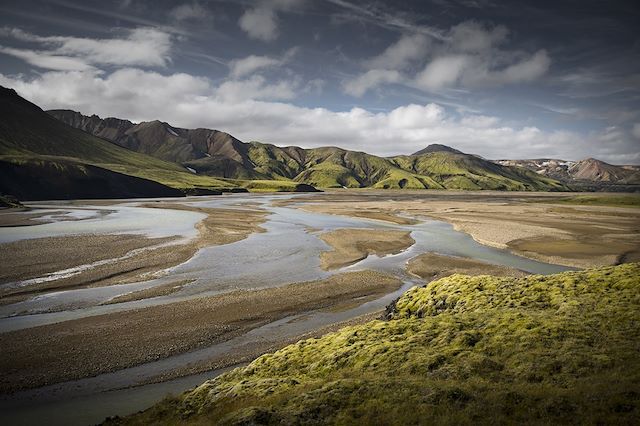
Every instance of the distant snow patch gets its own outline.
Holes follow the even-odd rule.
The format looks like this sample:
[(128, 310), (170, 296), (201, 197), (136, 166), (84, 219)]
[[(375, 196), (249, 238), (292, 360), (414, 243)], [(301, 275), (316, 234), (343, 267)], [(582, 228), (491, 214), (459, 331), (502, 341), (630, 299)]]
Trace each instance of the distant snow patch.
[(168, 132), (177, 137), (179, 137), (179, 136), (171, 127), (167, 127)]
[(194, 174), (197, 174), (197, 171), (195, 169), (188, 167), (185, 168)]

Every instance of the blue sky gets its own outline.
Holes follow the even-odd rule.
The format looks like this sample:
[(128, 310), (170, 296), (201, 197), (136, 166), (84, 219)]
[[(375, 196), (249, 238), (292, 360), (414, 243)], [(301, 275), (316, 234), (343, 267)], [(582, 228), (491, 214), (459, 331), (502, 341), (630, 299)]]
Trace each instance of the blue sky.
[(130, 0), (126, 1), (12, 0), (0, 2), (0, 85), (16, 88), (20, 94), (44, 108), (67, 108), (85, 113), (142, 121), (159, 119), (179, 127), (207, 127), (226, 131), (241, 139), (307, 147), (334, 145), (381, 155), (411, 153), (431, 143), (441, 143), (489, 158), (560, 158), (574, 160), (593, 156), (617, 164), (640, 164), (640, 34), (635, 27), (640, 20), (640, 7), (634, 1), (525, 1), (495, 2), (491, 0), (371, 1), (337, 0), (180, 1)]

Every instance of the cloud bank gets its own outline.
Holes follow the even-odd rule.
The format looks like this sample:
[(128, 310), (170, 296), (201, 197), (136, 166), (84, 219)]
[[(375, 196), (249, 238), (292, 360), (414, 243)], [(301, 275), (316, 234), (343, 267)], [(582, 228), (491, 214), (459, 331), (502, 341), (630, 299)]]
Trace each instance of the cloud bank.
[(620, 129), (610, 128), (603, 133), (594, 133), (585, 137), (571, 132), (561, 131), (546, 132), (534, 126), (514, 127), (503, 123), (497, 117), (469, 114), (459, 116), (434, 103), (405, 105), (386, 112), (372, 112), (359, 107), (337, 112), (322, 108), (307, 108), (277, 101), (284, 98), (294, 97), (300, 82), (283, 81), (272, 84), (258, 74), (246, 80), (224, 82), (215, 86), (209, 79), (178, 73), (168, 75), (126, 67), (107, 75), (89, 71), (49, 71), (31, 79), (0, 75), (0, 84), (15, 88), (21, 95), (45, 108), (68, 108), (105, 117), (114, 116), (139, 121), (159, 119), (181, 127), (208, 127), (227, 131), (245, 141), (256, 140), (278, 144), (311, 147), (334, 145), (385, 156), (412, 153), (431, 143), (440, 143), (490, 158), (532, 158), (548, 156), (550, 152), (569, 160), (595, 155), (612, 162), (637, 160), (624, 151), (626, 133)]
[[(470, 88), (502, 86), (533, 81), (544, 75), (552, 62), (545, 49), (530, 53), (507, 49), (502, 46), (508, 38), (508, 31), (504, 26), (489, 27), (474, 21), (467, 21), (451, 27), (444, 38), (429, 38), (421, 33), (404, 35), (378, 55), (363, 62), (365, 72), (342, 83), (346, 93), (358, 97), (364, 95), (367, 91), (388, 83), (399, 83), (428, 92), (435, 92), (452, 88)], [(418, 72), (413, 71), (417, 66), (421, 67)]]
[(170, 60), (170, 53), (172, 45), (172, 35), (156, 28), (143, 27), (125, 31), (125, 36), (119, 38), (101, 39), (61, 36), (40, 36), (17, 29), (4, 27), (0, 29), (0, 37), (14, 39), (37, 45), (35, 49), (22, 49), (10, 48), (0, 45), (0, 52), (17, 57), (39, 68), (64, 71), (76, 70), (81, 71), (91, 69), (101, 65), (114, 66), (138, 66), (163, 67), (167, 65)]

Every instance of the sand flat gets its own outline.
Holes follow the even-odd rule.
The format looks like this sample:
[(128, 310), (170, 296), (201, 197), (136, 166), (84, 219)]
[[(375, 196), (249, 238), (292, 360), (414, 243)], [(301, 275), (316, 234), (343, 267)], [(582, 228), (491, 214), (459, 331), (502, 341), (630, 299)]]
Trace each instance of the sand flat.
[[(198, 235), (195, 239), (183, 243), (177, 238), (150, 238), (138, 235), (82, 235), (31, 239), (0, 244), (0, 254), (11, 260), (0, 265), (0, 283), (38, 277), (58, 271), (107, 259), (118, 260), (86, 269), (78, 274), (55, 280), (19, 287), (3, 288), (0, 292), (0, 303), (5, 304), (18, 302), (38, 293), (73, 288), (102, 286), (134, 282), (144, 275), (175, 266), (191, 258), (201, 248), (213, 245), (227, 244), (241, 240), (253, 233), (263, 231), (260, 225), (265, 219), (265, 212), (259, 209), (248, 210), (239, 215), (236, 209), (200, 208), (176, 203), (146, 203), (141, 207), (192, 211), (206, 214), (206, 218), (196, 224)], [(133, 255), (120, 258), (133, 251)]]
[(321, 234), (320, 238), (333, 248), (329, 251), (322, 252), (320, 256), (321, 262), (321, 267), (326, 270), (336, 269), (353, 264), (361, 260), (365, 259), (368, 255), (373, 254), (380, 256), (399, 253), (414, 244), (415, 241), (410, 237), (410, 232), (405, 231), (370, 229), (359, 229), (345, 228)]
[(413, 258), (408, 262), (407, 271), (415, 275), (428, 280), (434, 280), (455, 274), (461, 274), (474, 276), (479, 275), (510, 276), (519, 277), (527, 274), (517, 269), (487, 263), (471, 259), (452, 256), (447, 256), (435, 253), (424, 253)]
[(374, 271), (362, 271), (335, 275), (327, 279), (252, 291), (239, 291), (208, 297), (75, 320), (0, 334), (0, 393), (2, 393), (100, 374), (159, 359), (216, 343), (247, 331), (265, 323), (297, 313), (328, 308), (355, 299), (376, 297), (399, 289), (402, 283), (397, 279)]
[[(573, 206), (566, 208), (548, 202), (557, 199), (566, 198), (567, 194), (483, 192), (474, 193), (423, 191), (413, 193), (394, 191), (349, 191), (341, 192), (335, 191), (322, 200), (311, 198), (298, 208), (333, 214), (351, 215), (355, 211), (385, 211), (393, 215), (406, 215), (418, 218), (432, 218), (452, 223), (455, 229), (467, 233), (482, 244), (498, 248), (507, 249), (519, 255), (541, 261), (576, 267), (591, 267), (615, 264), (624, 259), (635, 259), (640, 251), (640, 210), (631, 207), (597, 206)], [(544, 239), (554, 243), (547, 245), (538, 243)]]

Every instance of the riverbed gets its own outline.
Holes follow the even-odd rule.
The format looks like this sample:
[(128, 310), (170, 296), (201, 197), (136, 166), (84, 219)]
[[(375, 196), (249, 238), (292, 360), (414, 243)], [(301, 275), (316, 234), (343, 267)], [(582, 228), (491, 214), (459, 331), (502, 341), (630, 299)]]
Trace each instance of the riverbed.
[[(46, 417), (49, 424), (82, 424), (99, 421), (108, 415), (124, 415), (145, 407), (162, 395), (182, 392), (208, 376), (201, 373), (156, 384), (135, 385), (149, 382), (176, 369), (233, 353), (251, 345), (273, 346), (290, 338), (379, 311), (409, 288), (422, 282), (406, 272), (406, 263), (415, 256), (427, 252), (470, 258), (538, 274), (556, 273), (570, 268), (519, 257), (507, 251), (482, 245), (466, 234), (455, 230), (446, 222), (420, 218), (417, 224), (399, 224), (363, 218), (316, 213), (298, 209), (295, 203), (285, 207), (273, 205), (274, 201), (295, 200), (296, 195), (234, 195), (218, 197), (203, 197), (160, 201), (200, 207), (238, 209), (238, 214), (256, 208), (265, 210), (268, 215), (261, 227), (266, 231), (233, 243), (202, 248), (189, 260), (179, 265), (156, 272), (137, 282), (128, 284), (48, 292), (17, 303), (0, 306), (0, 332), (19, 330), (99, 315), (173, 303), (241, 290), (247, 291), (277, 287), (292, 283), (325, 279), (331, 275), (354, 271), (374, 270), (397, 277), (404, 283), (400, 288), (380, 297), (337, 310), (322, 310), (289, 316), (260, 326), (224, 342), (126, 369), (19, 393), (0, 399), (0, 416), (14, 424), (21, 418), (28, 424), (35, 424), (33, 413), (39, 413), (38, 418)], [(203, 218), (203, 214), (186, 211), (140, 207), (156, 200), (126, 200), (118, 203), (64, 202), (33, 204), (29, 207), (57, 213), (40, 218), (49, 222), (31, 226), (0, 228), (0, 241), (5, 242), (56, 235), (109, 234), (137, 234), (148, 237), (176, 237), (180, 240), (193, 239), (196, 234), (195, 225)], [(318, 236), (322, 233), (345, 228), (402, 230), (409, 232), (415, 243), (402, 253), (378, 257), (374, 255), (354, 264), (337, 270), (325, 271), (320, 266), (320, 252), (330, 249)], [(111, 299), (133, 292), (177, 282), (189, 282), (174, 293), (162, 296), (108, 305)], [(48, 277), (61, 275), (66, 271), (53, 271)], [(4, 285), (30, 285), (23, 282)], [(90, 263), (77, 268), (92, 268)]]

